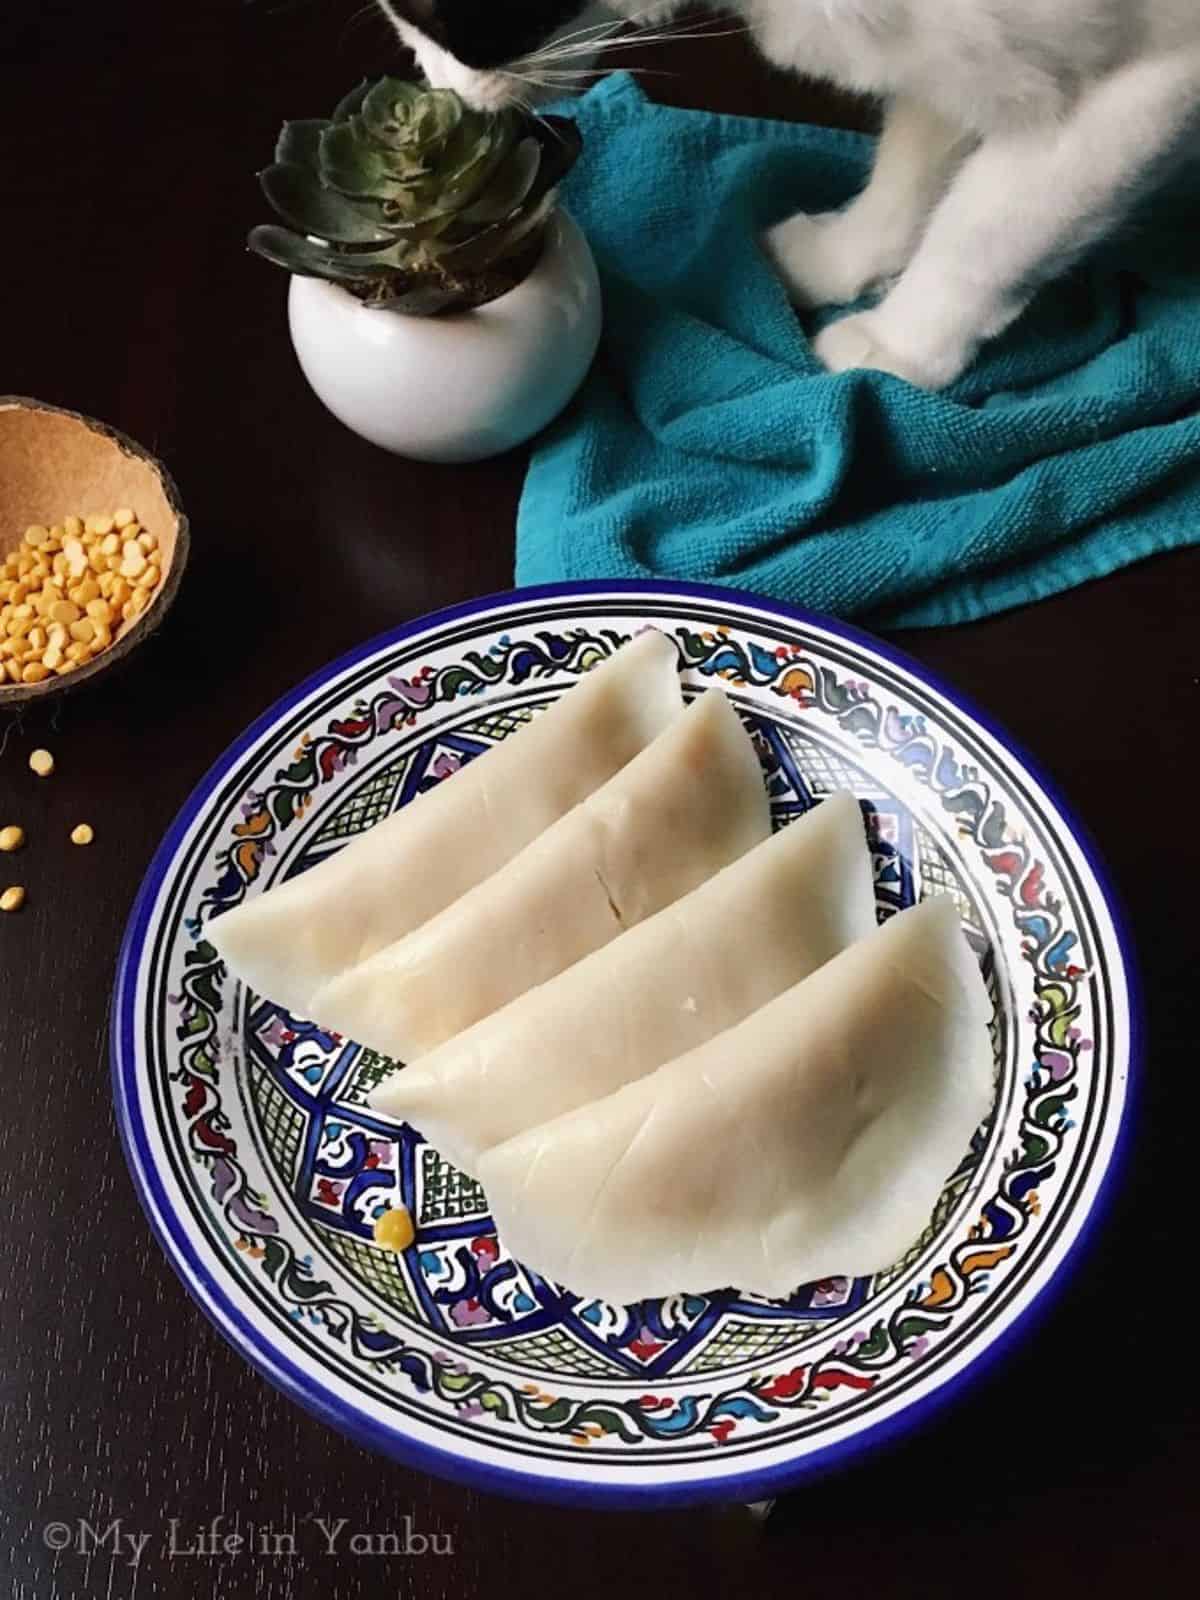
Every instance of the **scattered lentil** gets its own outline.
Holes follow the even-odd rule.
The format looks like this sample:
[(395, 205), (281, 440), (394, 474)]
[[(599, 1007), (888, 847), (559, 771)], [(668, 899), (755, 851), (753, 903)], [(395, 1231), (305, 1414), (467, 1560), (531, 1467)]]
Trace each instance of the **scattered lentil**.
[(384, 1248), (398, 1252), (408, 1248), (415, 1240), (415, 1230), (411, 1215), (405, 1206), (401, 1205), (390, 1209), (377, 1219), (373, 1229), (375, 1242)]

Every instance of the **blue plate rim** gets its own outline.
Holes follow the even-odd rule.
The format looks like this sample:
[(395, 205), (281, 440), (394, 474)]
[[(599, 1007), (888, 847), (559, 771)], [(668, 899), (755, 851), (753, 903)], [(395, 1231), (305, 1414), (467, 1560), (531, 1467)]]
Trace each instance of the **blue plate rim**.
[[(445, 607), (375, 635), (304, 678), (252, 721), (196, 782), (150, 861), (131, 910), (118, 957), (109, 1035), (114, 1110), (121, 1143), (139, 1201), (164, 1253), (194, 1301), (232, 1346), (287, 1397), (361, 1446), (442, 1478), (516, 1498), (594, 1509), (659, 1509), (714, 1502), (765, 1501), (905, 1438), (990, 1373), (1052, 1308), (1097, 1234), (1129, 1155), (1138, 1113), (1144, 1042), (1143, 988), (1127, 915), (1094, 840), (1042, 766), (993, 718), (907, 652), (845, 621), (734, 587), (661, 580), (588, 580), (514, 588)], [(988, 1345), (930, 1393), (844, 1439), (818, 1447), (804, 1456), (741, 1473), (663, 1484), (571, 1479), (497, 1466), (439, 1448), (380, 1423), (354, 1403), (331, 1399), (232, 1304), (169, 1204), (151, 1157), (136, 1095), (136, 973), (150, 914), (180, 842), (221, 780), (271, 727), (312, 692), (379, 651), (448, 623), (526, 601), (602, 595), (612, 597), (652, 595), (723, 602), (764, 611), (860, 645), (934, 689), (950, 706), (971, 719), (1035, 780), (1066, 825), (1099, 889), (1116, 938), (1129, 1010), (1129, 1054), (1123, 1106), (1110, 1158), (1085, 1218), (1053, 1275)]]

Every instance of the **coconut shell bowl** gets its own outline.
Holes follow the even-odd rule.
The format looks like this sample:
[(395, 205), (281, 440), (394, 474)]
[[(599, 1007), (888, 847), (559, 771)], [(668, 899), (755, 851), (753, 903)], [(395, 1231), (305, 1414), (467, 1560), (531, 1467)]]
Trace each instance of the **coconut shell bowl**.
[(26, 397), (0, 396), (0, 557), (18, 547), (28, 526), (61, 526), (65, 517), (109, 516), (118, 508), (131, 507), (141, 528), (155, 536), (161, 576), (144, 611), (112, 627), (112, 643), (65, 675), (53, 673), (38, 683), (6, 682), (0, 687), (0, 711), (73, 690), (121, 666), (160, 627), (176, 597), (189, 554), (189, 530), (175, 487), (162, 465), (143, 447), (109, 426), (76, 413)]

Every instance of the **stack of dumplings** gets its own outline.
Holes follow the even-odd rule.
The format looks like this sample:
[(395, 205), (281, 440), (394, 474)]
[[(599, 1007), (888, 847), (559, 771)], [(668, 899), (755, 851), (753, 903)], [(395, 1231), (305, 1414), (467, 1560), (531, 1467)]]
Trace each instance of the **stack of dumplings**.
[(623, 1303), (725, 1286), (777, 1298), (820, 1276), (869, 1274), (890, 1266), (917, 1238), (992, 1101), (991, 1003), (951, 901), (933, 898), (876, 928), (871, 866), (858, 802), (840, 793), (775, 835), (755, 749), (723, 692), (712, 688), (684, 707), (672, 641), (650, 630), (636, 637), (529, 725), (313, 870), (249, 901), (211, 924), (210, 936), (231, 970), (263, 996), (406, 1064), (374, 1091), (373, 1109), (416, 1127), (454, 1164), (483, 1183), (503, 1242), (521, 1261), (579, 1294)]

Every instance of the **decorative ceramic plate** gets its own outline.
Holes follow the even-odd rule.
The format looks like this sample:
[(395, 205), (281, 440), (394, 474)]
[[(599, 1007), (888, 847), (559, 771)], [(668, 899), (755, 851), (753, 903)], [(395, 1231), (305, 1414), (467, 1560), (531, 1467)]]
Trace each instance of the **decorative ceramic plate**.
[[(680, 586), (585, 584), (487, 599), (446, 611), (363, 646), (285, 697), (237, 742), (190, 798), (152, 863), (132, 917), (120, 965), (113, 1031), (118, 1116), (140, 1194), (166, 1252), (201, 1305), (236, 1348), (290, 1395), (362, 1442), (420, 1466), (490, 1488), (548, 1498), (629, 1505), (762, 1497), (915, 1421), (1006, 1340), (1063, 1267), (1092, 1215), (1121, 1137), (1133, 1045), (1129, 973), (1097, 866), (1047, 787), (1002, 738), (910, 662), (847, 627), (725, 591)], [(238, 985), (205, 938), (210, 918), (312, 865), (522, 727), (632, 633), (650, 624), (677, 640), (688, 688), (720, 682), (754, 734), (780, 826), (839, 788), (856, 792), (869, 819), (880, 918), (932, 892), (952, 895), (994, 998), (995, 1102), (918, 1241), (888, 1272), (806, 1284), (780, 1304), (722, 1289), (624, 1308), (576, 1298), (508, 1256), (489, 1219), (486, 1196), (411, 1129), (372, 1115), (366, 1098), (389, 1064)], [(401, 1200), (417, 1220), (417, 1241), (400, 1256), (375, 1247), (375, 1217)]]

